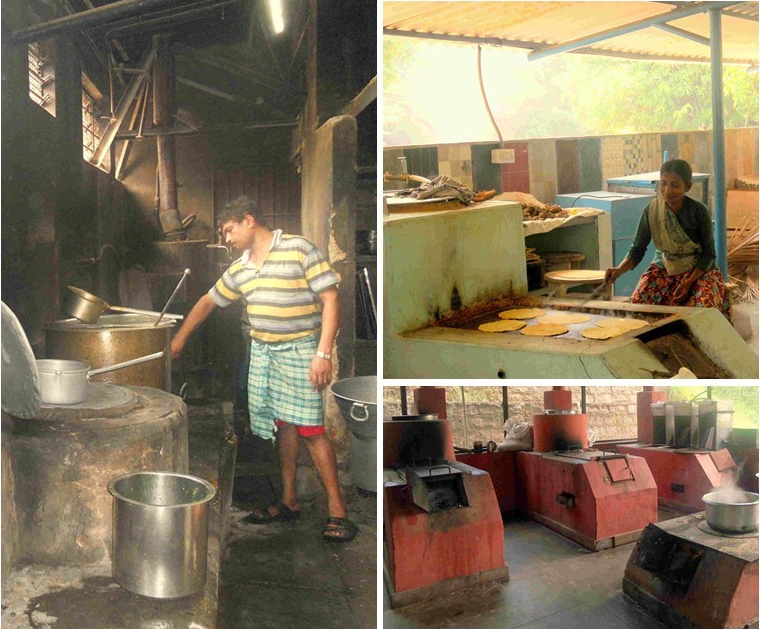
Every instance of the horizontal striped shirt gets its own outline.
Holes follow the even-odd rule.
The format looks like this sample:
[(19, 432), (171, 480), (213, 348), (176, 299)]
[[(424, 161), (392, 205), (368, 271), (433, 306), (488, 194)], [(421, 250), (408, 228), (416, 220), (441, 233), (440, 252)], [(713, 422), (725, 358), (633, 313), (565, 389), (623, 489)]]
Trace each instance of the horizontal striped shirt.
[(283, 234), (281, 230), (274, 230), (272, 245), (261, 268), (257, 268), (251, 260), (249, 250), (233, 262), (208, 293), (211, 299), (220, 307), (225, 307), (242, 297), (246, 300), (246, 307), (252, 338), (261, 342), (270, 343), (290, 341), (312, 335), (320, 329), (322, 302), (317, 294), (339, 283), (337, 276), (316, 246), (303, 237)]

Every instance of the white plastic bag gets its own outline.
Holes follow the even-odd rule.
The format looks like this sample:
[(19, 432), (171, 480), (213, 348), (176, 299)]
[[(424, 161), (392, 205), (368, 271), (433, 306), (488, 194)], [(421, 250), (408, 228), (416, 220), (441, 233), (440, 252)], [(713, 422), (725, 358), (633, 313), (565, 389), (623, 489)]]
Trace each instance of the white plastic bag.
[(518, 421), (514, 422), (506, 421), (504, 427), (506, 434), (504, 441), (497, 446), (497, 451), (529, 451), (533, 449), (533, 427), (531, 423), (523, 421)]

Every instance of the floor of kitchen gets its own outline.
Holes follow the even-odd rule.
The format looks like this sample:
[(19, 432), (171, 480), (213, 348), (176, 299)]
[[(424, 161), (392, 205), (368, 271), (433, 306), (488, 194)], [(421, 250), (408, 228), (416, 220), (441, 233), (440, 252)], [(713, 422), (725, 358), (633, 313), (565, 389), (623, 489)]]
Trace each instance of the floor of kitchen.
[[(484, 585), (435, 600), (391, 610), (387, 592), (384, 587), (384, 629), (448, 628), (485, 629), (551, 629), (666, 629), (664, 625), (633, 606), (622, 596), (622, 580), (626, 564), (633, 549), (633, 544), (594, 553), (526, 517), (506, 522), (504, 529), (504, 555), (509, 571), (509, 581)], [(659, 520), (680, 516), (676, 512), (660, 510)]]
[(262, 507), (277, 499), (279, 492), (279, 476), (276, 451), (271, 444), (259, 441), (255, 444), (248, 438), (243, 438), (238, 449), (238, 458), (227, 551), (222, 562), (219, 601), (219, 629), (279, 629), (283, 627), (317, 629), (355, 629), (377, 626), (377, 495), (344, 484), (349, 518), (357, 524), (359, 531), (355, 539), (348, 543), (331, 543), (321, 538), (327, 516), (325, 496), (302, 445), (299, 463), (299, 486), (311, 491), (313, 498), (308, 501), (300, 500), (301, 515), (297, 520), (260, 525), (244, 523), (243, 519), (254, 506)]

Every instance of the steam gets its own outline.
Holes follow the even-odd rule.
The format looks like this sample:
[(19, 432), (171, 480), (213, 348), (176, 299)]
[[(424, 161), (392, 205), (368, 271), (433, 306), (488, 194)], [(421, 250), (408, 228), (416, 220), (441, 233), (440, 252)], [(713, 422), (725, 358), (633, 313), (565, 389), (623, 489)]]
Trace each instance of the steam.
[(729, 473), (728, 480), (718, 488), (713, 491), (713, 498), (716, 502), (720, 502), (728, 504), (745, 503), (750, 501), (745, 491), (738, 486), (737, 480), (744, 464), (744, 461), (741, 465), (733, 469)]

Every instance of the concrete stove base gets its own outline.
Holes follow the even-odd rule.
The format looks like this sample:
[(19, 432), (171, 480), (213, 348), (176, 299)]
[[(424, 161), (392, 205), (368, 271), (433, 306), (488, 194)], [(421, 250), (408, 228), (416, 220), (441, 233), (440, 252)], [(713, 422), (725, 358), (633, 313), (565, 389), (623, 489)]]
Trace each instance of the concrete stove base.
[(112, 579), (110, 562), (78, 566), (51, 566), (38, 563), (13, 568), (3, 574), (3, 608), (1, 622), (4, 629), (35, 629), (43, 627), (90, 629), (130, 629), (146, 626), (168, 629), (213, 629), (217, 626), (219, 571), (228, 529), (236, 448), (236, 440), (231, 430), (231, 412), (228, 421), (220, 422), (218, 406), (199, 413), (190, 408), (188, 430), (190, 457), (190, 473), (208, 480), (217, 488), (217, 493), (210, 505), (206, 587), (199, 594), (175, 600), (151, 599), (133, 594), (119, 587)]

